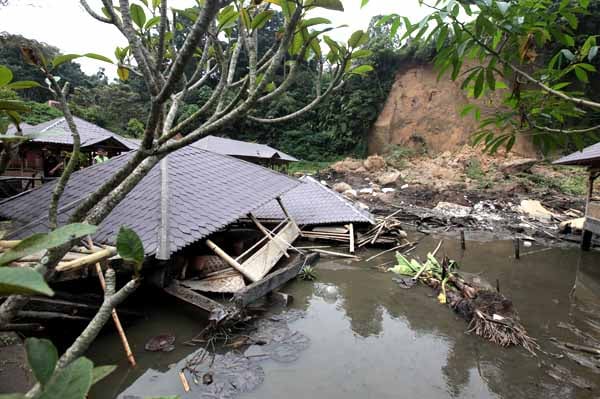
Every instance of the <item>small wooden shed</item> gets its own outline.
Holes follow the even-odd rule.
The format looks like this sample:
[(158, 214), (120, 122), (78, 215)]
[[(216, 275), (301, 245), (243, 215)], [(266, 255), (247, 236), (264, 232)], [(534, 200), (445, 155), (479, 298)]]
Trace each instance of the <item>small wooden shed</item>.
[(595, 196), (597, 192), (594, 185), (595, 181), (600, 177), (600, 142), (561, 158), (554, 162), (554, 164), (561, 165), (567, 165), (587, 167), (589, 173), (587, 194), (586, 197), (586, 209), (581, 246), (583, 250), (590, 250), (593, 234), (600, 235), (600, 198)]

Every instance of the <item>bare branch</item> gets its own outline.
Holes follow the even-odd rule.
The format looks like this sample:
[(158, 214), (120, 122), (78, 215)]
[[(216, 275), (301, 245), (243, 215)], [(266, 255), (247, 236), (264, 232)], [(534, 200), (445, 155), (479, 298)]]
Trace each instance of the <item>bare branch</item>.
[(161, 17), (159, 28), (158, 52), (157, 59), (156, 69), (160, 72), (162, 68), (164, 58), (165, 48), (165, 37), (168, 23), (167, 12), (167, 0), (162, 0), (160, 6), (160, 19)]
[(76, 169), (79, 163), (80, 147), (80, 136), (66, 99), (66, 94), (69, 88), (69, 82), (65, 83), (64, 87), (61, 89), (53, 76), (48, 73), (45, 74), (50, 82), (59, 101), (60, 106), (72, 136), (73, 142), (73, 147), (70, 158), (52, 192), (49, 209), (49, 229), (53, 230), (58, 227), (57, 218), (58, 203), (72, 174)]
[(113, 20), (110, 18), (105, 17), (100, 15), (93, 10), (89, 5), (86, 0), (80, 0), (81, 4), (88, 14), (100, 22), (112, 24)]
[[(192, 57), (195, 50), (202, 38), (208, 31), (210, 25), (217, 13), (222, 2), (215, 0), (207, 0), (204, 7), (201, 10), (176, 58), (173, 63), (169, 74), (164, 85), (157, 96), (156, 101), (160, 103), (165, 101), (170, 95), (181, 78), (185, 67)], [(223, 3), (228, 4), (232, 0), (228, 0)]]

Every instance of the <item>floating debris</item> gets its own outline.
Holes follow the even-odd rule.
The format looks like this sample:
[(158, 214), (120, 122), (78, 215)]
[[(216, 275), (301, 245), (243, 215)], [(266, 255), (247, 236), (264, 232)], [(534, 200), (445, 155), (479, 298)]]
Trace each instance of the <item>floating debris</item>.
[(169, 352), (175, 349), (174, 342), (175, 344), (175, 336), (168, 334), (163, 334), (152, 337), (145, 345), (145, 350), (153, 352)]
[[(540, 348), (535, 340), (528, 335), (526, 330), (520, 323), (511, 301), (498, 292), (490, 290), (467, 281), (456, 272), (457, 264), (445, 257), (440, 264), (434, 256), (441, 246), (441, 241), (435, 251), (427, 255), (427, 261), (423, 264), (414, 259), (409, 260), (399, 253), (396, 253), (397, 265), (387, 270), (397, 274), (410, 277), (414, 282), (420, 281), (437, 291), (439, 303), (448, 305), (469, 322), (468, 332), (472, 332), (494, 343), (504, 347), (515, 345), (523, 346), (526, 350), (535, 355), (535, 350)], [(402, 288), (409, 288), (408, 278), (396, 280)]]

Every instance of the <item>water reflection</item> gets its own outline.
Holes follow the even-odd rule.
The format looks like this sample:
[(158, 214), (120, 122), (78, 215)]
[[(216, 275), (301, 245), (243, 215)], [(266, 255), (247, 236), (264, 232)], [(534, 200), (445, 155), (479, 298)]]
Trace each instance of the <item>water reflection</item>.
[[(467, 324), (438, 302), (428, 287), (418, 287), (408, 290), (399, 289), (388, 274), (374, 271), (371, 264), (323, 259), (318, 266), (318, 283), (296, 281), (284, 290), (294, 296), (294, 307), (306, 312), (306, 316), (292, 323), (291, 327), (310, 338), (311, 344), (295, 362), (282, 364), (269, 361), (260, 364), (265, 373), (264, 383), (243, 398), (387, 398), (408, 397), (431, 398), (516, 398), (537, 397), (592, 398), (595, 393), (552, 380), (541, 365), (555, 363), (568, 367), (573, 374), (593, 382), (599, 375), (566, 359), (555, 359), (545, 355), (535, 358), (519, 348), (502, 349), (465, 332)], [(546, 352), (558, 352), (549, 337), (575, 342), (576, 338), (569, 329), (557, 327), (559, 322), (568, 322), (587, 333), (600, 335), (589, 322), (600, 324), (598, 315), (600, 310), (600, 253), (581, 254), (577, 249), (555, 249), (536, 253), (540, 248), (528, 248), (518, 262), (512, 259), (512, 242), (470, 242), (464, 254), (455, 241), (446, 240), (443, 250), (452, 258), (461, 259), (463, 271), (479, 274), (494, 285), (497, 279), (503, 293), (512, 299), (529, 334), (539, 339)], [(132, 373), (121, 360), (119, 370), (94, 392), (94, 397), (115, 397), (104, 393), (104, 387), (118, 385), (112, 393), (137, 391), (155, 392), (152, 388), (160, 382), (160, 393), (182, 393), (178, 379), (172, 373), (192, 350), (179, 345), (175, 354), (146, 354), (140, 351), (144, 341), (139, 337), (163, 333), (166, 325), (176, 329), (179, 337), (191, 336), (200, 329), (201, 322), (177, 312), (164, 313), (160, 311), (141, 327), (135, 326), (128, 333), (133, 334), (140, 366)], [(118, 337), (104, 336), (90, 355), (105, 364), (119, 360)], [(414, 254), (422, 257), (438, 243), (432, 240), (425, 240)], [(393, 260), (392, 255), (379, 257), (375, 264)]]

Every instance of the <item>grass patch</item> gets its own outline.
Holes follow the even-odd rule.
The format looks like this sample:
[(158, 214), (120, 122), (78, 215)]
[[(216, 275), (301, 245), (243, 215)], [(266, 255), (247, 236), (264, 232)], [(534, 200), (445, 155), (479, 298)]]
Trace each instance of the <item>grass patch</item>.
[(386, 154), (384, 158), (387, 164), (399, 170), (406, 168), (408, 164), (409, 159), (417, 155), (417, 151), (412, 148), (396, 145), (392, 146), (388, 146)]
[[(587, 175), (579, 170), (568, 175), (552, 177), (542, 175), (522, 173), (518, 174), (518, 177), (529, 181), (538, 187), (552, 189), (568, 195), (581, 196), (585, 195), (587, 191)], [(554, 169), (560, 171), (561, 169)]]
[(297, 162), (289, 163), (288, 170), (288, 174), (292, 175), (296, 173), (310, 174), (314, 174), (318, 172), (328, 168), (331, 164), (335, 163), (332, 161), (301, 161)]

